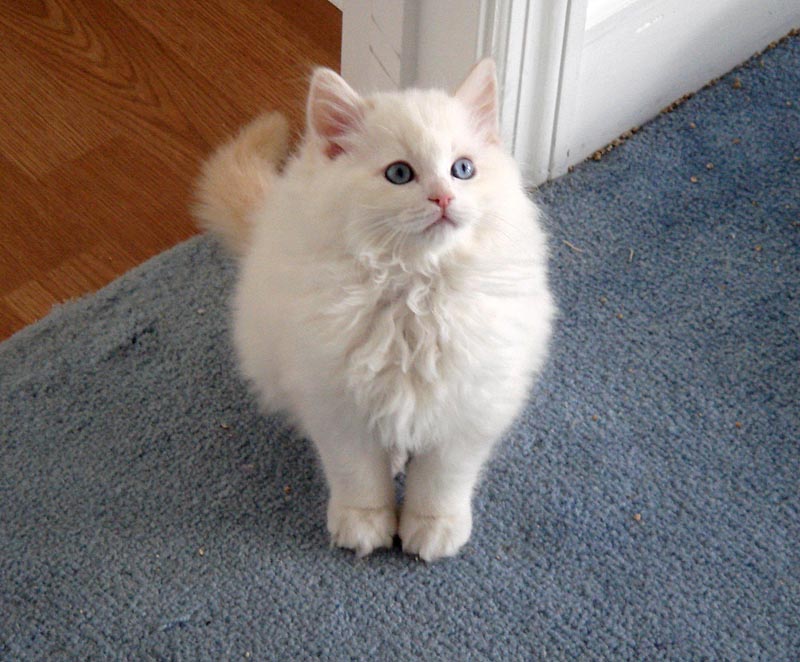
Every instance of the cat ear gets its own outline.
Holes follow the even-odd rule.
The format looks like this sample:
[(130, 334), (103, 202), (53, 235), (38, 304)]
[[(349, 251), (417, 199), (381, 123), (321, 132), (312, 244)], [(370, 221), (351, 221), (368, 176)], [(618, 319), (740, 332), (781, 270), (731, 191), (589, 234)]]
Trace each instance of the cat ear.
[(307, 105), (307, 119), (309, 128), (322, 140), (325, 154), (331, 159), (348, 150), (348, 138), (362, 127), (364, 111), (362, 98), (337, 74), (328, 68), (319, 68), (314, 72), (311, 81)]
[(482, 133), (487, 141), (493, 143), (500, 143), (499, 118), (499, 108), (496, 71), (495, 63), (491, 58), (486, 58), (477, 63), (457, 90), (454, 96), (465, 104), (471, 112), (477, 129)]

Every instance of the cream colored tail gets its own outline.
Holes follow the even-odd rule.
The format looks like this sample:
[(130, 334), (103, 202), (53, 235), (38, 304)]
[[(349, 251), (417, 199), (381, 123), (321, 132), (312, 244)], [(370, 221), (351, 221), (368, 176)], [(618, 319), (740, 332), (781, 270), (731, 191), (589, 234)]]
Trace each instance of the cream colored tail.
[(267, 113), (254, 120), (243, 128), (238, 135), (219, 148), (204, 165), (197, 185), (196, 200), (193, 210), (200, 226), (218, 236), (228, 248), (236, 254), (243, 255), (250, 241), (251, 227), (250, 213), (266, 196), (282, 162), (288, 153), (289, 129), (286, 119), (280, 113)]

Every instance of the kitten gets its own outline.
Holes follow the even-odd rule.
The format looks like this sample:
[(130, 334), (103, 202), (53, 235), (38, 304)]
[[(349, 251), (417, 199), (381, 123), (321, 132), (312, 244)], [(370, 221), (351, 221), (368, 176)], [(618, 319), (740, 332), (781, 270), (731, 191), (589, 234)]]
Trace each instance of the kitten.
[[(281, 169), (288, 145), (288, 126), (280, 114), (263, 115), (217, 152), (204, 167), (196, 213), (202, 225), (221, 237), (242, 258), (233, 312), (234, 341), (240, 365), (267, 411), (284, 411), (316, 445), (330, 491), (326, 522), (334, 544), (364, 555), (379, 547), (390, 547), (398, 532), (405, 551), (428, 561), (456, 554), (468, 539), (472, 528), (471, 497), (493, 447), (523, 407), (533, 378), (545, 359), (554, 310), (546, 279), (546, 239), (538, 223), (539, 212), (523, 191), (519, 169), (500, 146), (496, 76), (492, 60), (479, 62), (453, 96), (437, 91), (412, 90), (361, 97), (334, 71), (319, 68), (312, 77), (307, 104), (307, 130), (300, 148)], [(406, 469), (404, 504), (398, 512), (393, 475)]]

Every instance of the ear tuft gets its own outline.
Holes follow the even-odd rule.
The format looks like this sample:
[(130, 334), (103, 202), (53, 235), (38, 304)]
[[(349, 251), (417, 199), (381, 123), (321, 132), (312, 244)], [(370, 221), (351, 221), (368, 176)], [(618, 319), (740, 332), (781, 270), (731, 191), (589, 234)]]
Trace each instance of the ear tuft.
[(462, 101), (471, 112), (476, 127), (488, 142), (500, 144), (498, 91), (495, 62), (491, 59), (487, 58), (478, 62), (472, 69), (455, 93), (455, 97)]
[(349, 138), (362, 127), (364, 113), (362, 98), (337, 74), (328, 68), (319, 68), (313, 74), (310, 86), (307, 105), (307, 120), (309, 129), (322, 140), (324, 153), (332, 159), (349, 150)]

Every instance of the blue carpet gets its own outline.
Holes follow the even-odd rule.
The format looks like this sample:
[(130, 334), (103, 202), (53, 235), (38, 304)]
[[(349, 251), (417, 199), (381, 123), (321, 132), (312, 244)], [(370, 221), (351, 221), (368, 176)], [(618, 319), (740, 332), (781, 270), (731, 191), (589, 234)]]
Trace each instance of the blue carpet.
[(538, 191), (550, 215), (553, 283), (562, 312), (549, 365), (522, 418), (509, 434), (477, 495), (474, 536), (460, 557), (428, 566), (391, 549), (362, 560), (329, 546), (324, 524), (325, 490), (312, 450), (278, 420), (261, 418), (235, 371), (227, 333), (226, 307), (233, 280), (233, 267), (209, 239), (196, 238), (156, 258), (91, 297), (54, 311), (48, 318), (0, 345), (0, 655), (3, 660), (198, 660), (331, 659), (800, 660), (800, 41), (794, 36), (648, 125), (619, 148)]

